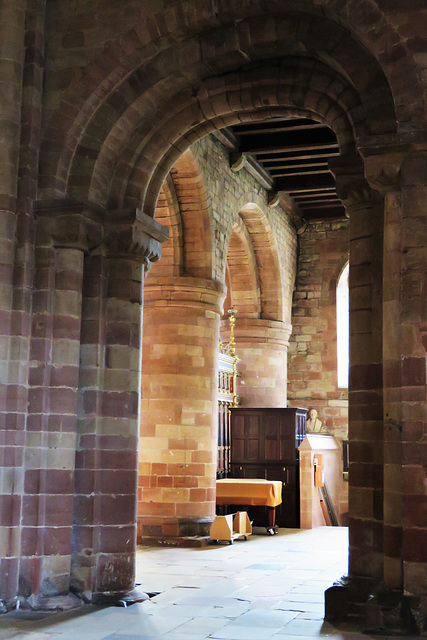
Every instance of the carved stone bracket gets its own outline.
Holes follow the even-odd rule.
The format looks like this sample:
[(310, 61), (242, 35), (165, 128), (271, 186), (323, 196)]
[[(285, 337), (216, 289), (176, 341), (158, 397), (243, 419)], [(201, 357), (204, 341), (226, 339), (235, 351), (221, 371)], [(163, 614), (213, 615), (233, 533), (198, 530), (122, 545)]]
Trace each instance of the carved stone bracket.
[(36, 233), (36, 245), (41, 246), (52, 245), (57, 248), (70, 248), (79, 249), (86, 252), (94, 249), (102, 243), (103, 231), (103, 212), (96, 205), (63, 200), (59, 201), (53, 200), (49, 201), (39, 201), (35, 203)]
[(157, 222), (141, 210), (109, 210), (107, 214), (107, 219), (105, 227), (105, 236), (104, 240), (109, 254), (115, 257), (129, 258), (143, 263), (147, 270), (151, 267), (151, 263), (159, 260), (161, 256), (161, 244), (169, 238), (169, 230)]
[(375, 204), (381, 200), (380, 194), (373, 190), (365, 176), (363, 163), (361, 158), (357, 156), (347, 157), (331, 158), (329, 161), (329, 167), (335, 178), (337, 195), (342, 201), (346, 209), (347, 217), (352, 209), (356, 209), (363, 206), (364, 208), (368, 204)]
[(36, 228), (36, 242), (38, 246), (47, 246), (76, 248), (89, 253), (103, 245), (111, 256), (129, 258), (143, 263), (148, 271), (152, 262), (159, 261), (161, 254), (161, 244), (169, 238), (169, 230), (140, 210), (111, 210), (106, 212), (92, 203), (82, 203), (70, 200), (38, 201), (35, 206)]
[[(384, 195), (387, 192), (399, 190), (403, 183), (412, 184), (415, 176), (413, 165), (421, 166), (419, 179), (420, 183), (425, 183), (425, 173), (427, 146), (427, 133), (412, 130), (398, 134), (363, 137), (358, 140), (358, 148), (364, 160), (365, 172), (366, 177), (372, 187)], [(420, 162), (420, 158), (424, 157), (424, 161)], [(409, 165), (411, 170), (406, 170)]]

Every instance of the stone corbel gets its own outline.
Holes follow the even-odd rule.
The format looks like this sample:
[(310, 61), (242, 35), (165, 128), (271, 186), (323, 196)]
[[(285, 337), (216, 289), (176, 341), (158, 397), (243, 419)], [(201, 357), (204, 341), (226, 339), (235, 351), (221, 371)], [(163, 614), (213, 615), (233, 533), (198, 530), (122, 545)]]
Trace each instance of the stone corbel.
[(92, 203), (81, 203), (69, 200), (52, 200), (48, 201), (39, 201), (35, 203), (34, 210), (36, 225), (36, 246), (53, 246), (57, 248), (72, 248), (87, 252), (92, 250), (102, 243), (103, 227), (104, 216), (102, 210)]
[(267, 171), (251, 156), (238, 152), (230, 153), (230, 169), (234, 172), (238, 172), (244, 169), (265, 189), (268, 191), (273, 189), (273, 181)]
[(367, 204), (376, 204), (381, 200), (381, 196), (370, 185), (364, 174), (364, 166), (362, 160), (359, 156), (331, 158), (329, 161), (329, 167), (335, 178), (337, 195), (342, 201), (345, 207), (347, 218), (351, 211), (360, 207), (366, 207)]
[(246, 157), (244, 153), (232, 153), (230, 156), (230, 169), (234, 172), (238, 172), (244, 168), (246, 163)]
[(271, 190), (269, 190), (267, 196), (267, 202), (270, 207), (275, 207), (279, 205), (280, 203), (280, 195), (277, 191)]
[(427, 133), (423, 131), (409, 130), (400, 133), (361, 137), (357, 140), (358, 149), (364, 160), (366, 178), (372, 187), (383, 194), (401, 189), (402, 184), (413, 184), (417, 170), (413, 167), (419, 167), (418, 183), (425, 184), (425, 174), (427, 146)]
[(151, 268), (151, 263), (159, 260), (161, 256), (161, 246), (169, 237), (169, 230), (141, 210), (108, 210), (105, 231), (105, 242), (109, 254), (115, 257), (129, 258), (143, 263), (147, 271)]

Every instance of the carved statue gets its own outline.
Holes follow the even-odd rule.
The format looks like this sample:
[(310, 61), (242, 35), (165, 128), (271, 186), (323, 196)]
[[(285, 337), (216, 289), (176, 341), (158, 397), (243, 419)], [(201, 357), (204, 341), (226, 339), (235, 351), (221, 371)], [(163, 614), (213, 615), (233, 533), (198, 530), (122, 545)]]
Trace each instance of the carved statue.
[(306, 433), (326, 434), (327, 430), (323, 427), (322, 422), (317, 416), (318, 416), (316, 409), (310, 409), (308, 413), (308, 417), (306, 421)]

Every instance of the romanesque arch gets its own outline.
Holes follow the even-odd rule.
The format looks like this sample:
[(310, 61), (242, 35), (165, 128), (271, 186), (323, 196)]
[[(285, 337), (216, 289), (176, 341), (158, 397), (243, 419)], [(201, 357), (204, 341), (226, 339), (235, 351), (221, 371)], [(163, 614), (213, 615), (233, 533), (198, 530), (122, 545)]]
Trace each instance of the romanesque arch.
[(160, 193), (155, 213), (155, 220), (169, 229), (169, 237), (162, 247), (162, 260), (154, 264), (152, 268), (147, 275), (147, 279), (163, 276), (177, 276), (182, 273), (184, 261), (183, 232), (181, 214), (179, 203), (172, 178), (170, 176), (166, 181)]
[(171, 174), (179, 204), (183, 229), (184, 247), (184, 258), (183, 273), (189, 276), (207, 278), (212, 277), (212, 242), (209, 211), (202, 178), (196, 161), (189, 150), (180, 157), (171, 170)]
[[(239, 366), (240, 377), (238, 383), (237, 390), (242, 406), (262, 406), (281, 407), (286, 406), (287, 384), (287, 350), (290, 327), (289, 323), (284, 322), (283, 300), (288, 296), (280, 268), (276, 242), (267, 217), (260, 207), (253, 203), (246, 203), (241, 209), (237, 222), (232, 226), (227, 255), (227, 270), (230, 289), (230, 298), (237, 313), (237, 320), (234, 332), (237, 351), (240, 359)], [(223, 319), (221, 335), (226, 342), (230, 338), (227, 316)]]
[[(409, 594), (426, 620), (426, 552), (425, 491), (422, 483), (424, 442), (420, 433), (425, 422), (425, 314), (423, 307), (425, 260), (425, 103), (423, 87), (423, 38), (407, 37), (416, 27), (416, 13), (409, 8), (402, 15), (378, 0), (288, 0), (230, 0), (226, 7), (197, 0), (169, 3), (168, 12), (154, 12), (147, 20), (139, 3), (125, 3), (127, 11), (120, 5), (99, 16), (96, 29), (90, 30), (92, 5), (76, 15), (76, 3), (48, 2), (46, 24), (9, 3), (11, 19), (22, 40), (14, 50), (13, 91), (17, 103), (5, 106), (7, 129), (3, 198), (12, 230), (18, 211), (17, 244), (12, 250), (6, 237), (8, 304), (5, 324), (10, 324), (11, 310), (25, 313), (26, 345), (21, 345), (25, 385), (7, 368), (10, 396), (10, 423), (59, 440), (68, 457), (60, 470), (54, 452), (35, 451), (45, 466), (36, 469), (41, 491), (24, 497), (35, 506), (41, 494), (45, 503), (59, 471), (68, 495), (61, 539), (55, 539), (51, 510), (37, 510), (34, 538), (26, 537), (28, 521), (22, 520), (23, 561), (14, 560), (8, 597), (16, 598), (19, 563), (23, 585), (32, 584), (37, 535), (42, 535), (45, 554), (37, 559), (38, 575), (55, 575), (55, 589), (65, 589), (71, 558), (75, 583), (98, 594), (124, 592), (133, 585), (136, 456), (140, 362), (142, 283), (148, 265), (158, 259), (167, 234), (155, 218), (156, 207), (166, 208), (161, 191), (170, 172), (193, 143), (226, 125), (278, 116), (303, 115), (328, 125), (337, 136), (342, 158), (332, 164), (339, 194), (350, 215), (350, 293), (353, 318), (364, 311), (363, 333), (353, 333), (350, 391), (352, 453), (350, 535), (350, 572)], [(161, 302), (166, 307), (176, 300), (190, 300), (200, 316), (176, 334), (174, 345), (186, 334), (209, 333), (212, 353), (224, 291), (195, 252), (189, 261), (192, 283), (169, 283)], [(180, 465), (212, 465), (212, 458), (196, 447), (176, 456)], [(205, 420), (213, 395), (199, 398), (198, 419), (210, 448), (213, 426)], [(193, 346), (193, 355), (208, 379), (216, 364)], [(199, 525), (206, 514), (184, 508), (175, 518), (196, 518)], [(193, 432), (177, 409), (181, 437), (191, 439)], [(260, 298), (268, 316), (276, 315), (272, 294)], [(180, 444), (165, 430), (162, 437), (178, 452)], [(211, 484), (199, 500), (213, 503)], [(162, 383), (173, 385), (175, 373), (172, 369)], [(178, 252), (171, 262), (185, 269)], [(32, 253), (34, 220), (37, 249)], [(35, 264), (35, 279), (26, 278)], [(213, 245), (225, 236), (221, 229)], [(41, 579), (33, 581), (41, 594)], [(178, 532), (183, 522), (172, 522)]]
[[(380, 56), (368, 48), (356, 31), (363, 29), (355, 12), (351, 28), (346, 27), (346, 2), (336, 15), (321, 15), (318, 10), (282, 12), (277, 5), (277, 15), (267, 15), (261, 2), (251, 17), (240, 6), (238, 22), (232, 20), (234, 5), (219, 29), (192, 25), (198, 36), (197, 40), (178, 40), (171, 48), (163, 41), (155, 58), (141, 67), (134, 58), (140, 44), (132, 44), (123, 59), (120, 42), (110, 60), (110, 74), (102, 72), (97, 81), (85, 76), (86, 106), (79, 108), (80, 92), (74, 86), (67, 113), (73, 125), (60, 114), (53, 116), (44, 138), (46, 143), (41, 159), (41, 194), (57, 196), (64, 195), (92, 202), (107, 210), (111, 225), (138, 208), (142, 220), (153, 218), (161, 189), (169, 173), (192, 143), (208, 133), (234, 123), (277, 116), (306, 116), (328, 125), (336, 134), (344, 162), (333, 169), (340, 179), (340, 196), (350, 204), (360, 196), (353, 179), (361, 180), (362, 164), (356, 150), (356, 138), (396, 132), (396, 115), (390, 87), (398, 82), (391, 67), (377, 63)], [(193, 283), (192, 292), (170, 286), (161, 303), (167, 305), (182, 295), (218, 306), (221, 288), (212, 283)], [(358, 390), (372, 384), (367, 373), (372, 363), (370, 351), (366, 349), (355, 363), (353, 379)], [(264, 313), (270, 318), (278, 312), (283, 319), (283, 309), (262, 281)], [(360, 550), (357, 542), (352, 546), (353, 570), (364, 572), (367, 566), (364, 548)], [(407, 123), (420, 117), (420, 105), (408, 107), (395, 101), (400, 110), (399, 117)], [(65, 145), (58, 150), (48, 146), (50, 136), (56, 137), (58, 129), (64, 132)], [(356, 514), (355, 520), (360, 527), (372, 527), (377, 519)], [(414, 70), (406, 50), (401, 57), (410, 77), (414, 80)], [(175, 373), (171, 371), (162, 383), (173, 386)], [(350, 172), (352, 179), (351, 188), (341, 179)], [(356, 224), (353, 238), (357, 241), (362, 231)], [(251, 338), (259, 336), (258, 330), (250, 326)], [(373, 422), (380, 424), (380, 414), (373, 414)], [(181, 515), (201, 516), (184, 509)], [(185, 63), (184, 49), (192, 53)], [(246, 212), (249, 225), (255, 223)], [(372, 349), (376, 359), (379, 350)], [(228, 42), (226, 53), (221, 49)]]
[(260, 274), (255, 252), (251, 241), (251, 237), (246, 227), (243, 224), (241, 219), (232, 226), (228, 248), (227, 257), (227, 266), (229, 289), (228, 295), (232, 301), (232, 305), (239, 317), (248, 318), (259, 318), (261, 314), (260, 288), (259, 283)]
[(283, 283), (281, 275), (277, 247), (269, 222), (259, 207), (247, 203), (242, 209), (240, 215), (248, 231), (255, 254), (258, 267), (260, 287), (261, 318), (275, 320), (280, 322), (286, 320), (284, 309), (284, 298)]

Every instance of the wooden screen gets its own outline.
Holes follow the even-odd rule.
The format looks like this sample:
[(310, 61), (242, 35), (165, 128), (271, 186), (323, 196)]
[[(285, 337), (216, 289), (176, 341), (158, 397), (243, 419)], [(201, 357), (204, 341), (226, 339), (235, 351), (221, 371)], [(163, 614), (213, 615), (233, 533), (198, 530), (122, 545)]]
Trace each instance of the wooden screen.
[(230, 408), (237, 406), (236, 385), (236, 367), (238, 359), (234, 354), (230, 353), (230, 347), (223, 348), (220, 344), (218, 382), (218, 445), (217, 468), (217, 478), (219, 479), (228, 477), (230, 473), (230, 466), (231, 462), (230, 453)]

